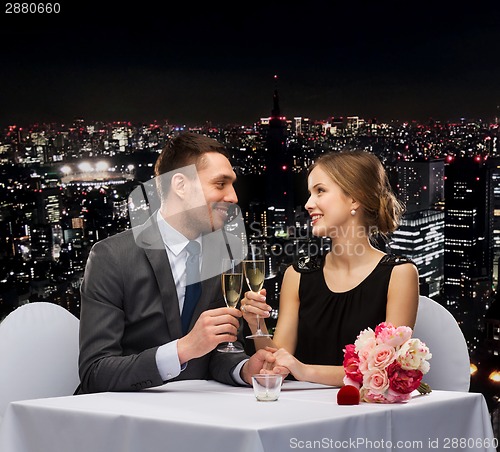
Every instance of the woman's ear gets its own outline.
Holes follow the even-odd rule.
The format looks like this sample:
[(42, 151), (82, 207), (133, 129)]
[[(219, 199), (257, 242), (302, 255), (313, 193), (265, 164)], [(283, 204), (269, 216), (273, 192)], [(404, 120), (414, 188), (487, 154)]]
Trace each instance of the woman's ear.
[(351, 199), (351, 209), (356, 209), (356, 210), (360, 207), (360, 203), (355, 200), (352, 197)]

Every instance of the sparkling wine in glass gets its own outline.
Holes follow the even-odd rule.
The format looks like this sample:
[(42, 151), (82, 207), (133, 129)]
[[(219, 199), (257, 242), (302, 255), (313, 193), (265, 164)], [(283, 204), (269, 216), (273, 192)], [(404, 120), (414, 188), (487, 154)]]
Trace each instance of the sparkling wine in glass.
[[(240, 299), (243, 285), (243, 272), (241, 263), (233, 259), (223, 259), (221, 276), (222, 290), (227, 307), (236, 307), (236, 306)], [(236, 346), (231, 341), (226, 344), (220, 346), (216, 349), (221, 352), (232, 353), (239, 353), (245, 351), (241, 348)]]
[[(249, 245), (249, 255), (250, 259), (244, 261), (244, 272), (246, 281), (251, 291), (258, 293), (263, 288), (265, 277), (265, 271), (264, 244), (254, 244)], [(260, 318), (257, 314), (256, 318), (257, 322), (257, 328), (255, 333), (246, 337), (252, 339), (262, 337), (270, 337), (273, 335), (263, 332), (260, 326)]]

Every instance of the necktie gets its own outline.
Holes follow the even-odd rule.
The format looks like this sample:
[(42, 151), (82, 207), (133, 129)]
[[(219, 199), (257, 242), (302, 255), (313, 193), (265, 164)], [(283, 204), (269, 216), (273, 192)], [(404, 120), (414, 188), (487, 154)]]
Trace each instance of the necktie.
[(200, 246), (198, 242), (194, 241), (190, 241), (186, 247), (188, 253), (188, 257), (186, 263), (186, 287), (184, 303), (181, 318), (183, 334), (187, 334), (188, 330), (194, 310), (201, 294), (200, 269), (199, 261), (200, 253)]

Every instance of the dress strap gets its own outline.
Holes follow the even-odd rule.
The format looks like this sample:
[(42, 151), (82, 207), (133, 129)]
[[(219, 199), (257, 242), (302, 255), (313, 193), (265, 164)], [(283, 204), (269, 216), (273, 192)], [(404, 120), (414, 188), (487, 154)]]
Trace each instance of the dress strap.
[[(325, 256), (323, 255), (315, 255), (313, 256), (303, 256), (297, 259), (293, 264), (293, 268), (299, 273), (309, 273), (317, 271), (322, 269)], [(412, 263), (415, 267), (417, 266), (413, 260), (404, 256), (391, 254), (386, 254), (388, 255), (383, 256), (378, 265), (386, 265), (390, 266), (399, 265), (407, 263)]]
[(415, 262), (409, 258), (408, 258), (404, 256), (391, 254), (387, 254), (380, 260), (380, 264), (391, 265), (393, 266), (408, 263), (410, 263), (416, 266)]
[(322, 269), (323, 264), (324, 256), (320, 255), (315, 255), (313, 256), (304, 256), (297, 259), (293, 264), (293, 268), (299, 273), (310, 273)]

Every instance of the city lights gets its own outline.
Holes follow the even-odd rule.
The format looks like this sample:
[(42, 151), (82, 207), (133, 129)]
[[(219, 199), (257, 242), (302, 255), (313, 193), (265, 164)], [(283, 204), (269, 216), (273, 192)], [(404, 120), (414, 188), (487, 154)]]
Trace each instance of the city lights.
[(100, 161), (96, 163), (95, 168), (96, 171), (106, 171), (108, 170), (110, 166), (108, 162), (104, 161)]
[[(493, 315), (499, 277), (500, 245), (500, 207), (500, 156), (497, 143), (500, 129), (484, 122), (472, 125), (466, 121), (448, 124), (382, 123), (355, 116), (332, 117), (320, 120), (294, 115), (291, 120), (277, 113), (248, 125), (191, 128), (220, 141), (226, 146), (238, 177), (238, 194), (250, 237), (267, 239), (270, 249), (268, 299), (273, 308), (270, 329), (277, 320), (281, 280), (284, 271), (296, 256), (326, 251), (330, 245), (328, 239), (311, 237), (309, 217), (303, 206), (307, 200), (307, 169), (322, 152), (359, 148), (375, 153), (386, 167), (391, 185), (406, 208), (398, 229), (389, 237), (387, 248), (382, 240), (376, 244), (387, 251), (412, 258), (419, 270), (421, 294), (434, 298), (448, 308), (463, 330), (471, 354), (480, 365), (471, 363), (471, 383), (497, 385), (500, 381), (499, 364), (495, 360), (500, 354), (498, 314)], [(92, 123), (79, 120), (65, 129), (61, 125), (29, 128), (7, 130), (0, 137), (0, 159), (6, 166), (4, 179), (0, 179), (0, 226), (5, 233), (3, 250), (7, 271), (0, 275), (0, 318), (12, 307), (3, 302), (2, 293), (11, 296), (11, 284), (29, 288), (13, 303), (47, 299), (65, 306), (78, 315), (80, 307), (79, 290), (88, 252), (97, 241), (130, 228), (130, 209), (148, 215), (147, 205), (127, 198), (140, 182), (146, 182), (154, 178), (154, 165), (160, 152), (171, 137), (191, 127), (168, 124)], [(268, 142), (268, 132), (278, 125), (281, 129), (273, 149)]]
[(78, 164), (78, 169), (82, 172), (90, 172), (94, 171), (94, 167), (88, 162), (82, 162)]
[(493, 370), (489, 375), (489, 380), (494, 383), (500, 383), (500, 371), (496, 370)]

